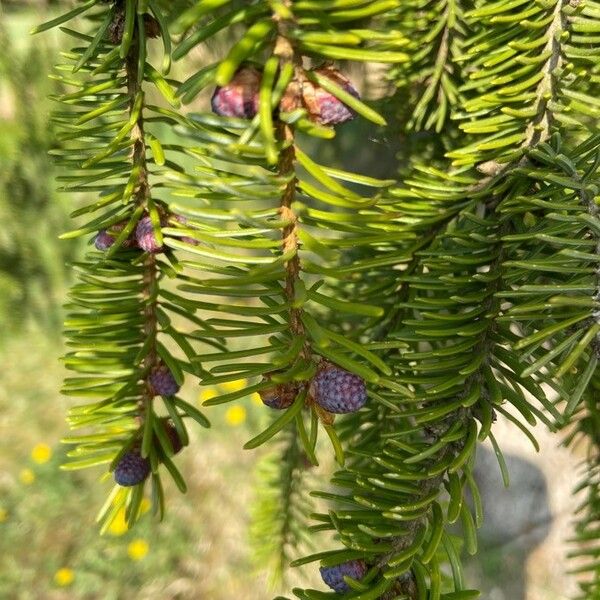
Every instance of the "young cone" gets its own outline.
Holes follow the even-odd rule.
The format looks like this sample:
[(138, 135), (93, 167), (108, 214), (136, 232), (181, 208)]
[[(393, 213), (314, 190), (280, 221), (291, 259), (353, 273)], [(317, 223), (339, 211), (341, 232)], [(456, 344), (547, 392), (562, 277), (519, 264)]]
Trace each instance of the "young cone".
[(309, 388), (310, 395), (317, 404), (329, 412), (337, 414), (351, 413), (360, 410), (367, 400), (367, 394), (364, 380), (360, 377), (326, 361), (323, 361)]

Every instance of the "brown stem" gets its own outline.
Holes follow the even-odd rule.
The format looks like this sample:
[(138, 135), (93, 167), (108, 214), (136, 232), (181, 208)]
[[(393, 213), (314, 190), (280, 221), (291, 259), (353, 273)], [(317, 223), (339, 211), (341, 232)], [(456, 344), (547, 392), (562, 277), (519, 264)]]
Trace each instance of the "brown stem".
[[(293, 303), (296, 295), (296, 283), (300, 276), (300, 262), (298, 254), (298, 229), (297, 218), (292, 208), (295, 193), (296, 181), (293, 164), (295, 157), (293, 141), (293, 132), (288, 125), (279, 122), (277, 134), (280, 140), (291, 144), (282, 151), (278, 166), (279, 175), (290, 178), (283, 191), (280, 203), (280, 214), (283, 220), (290, 221), (283, 229), (282, 236), (282, 249), (284, 253), (292, 252), (294, 253), (286, 265), (285, 294), (288, 302)], [(304, 329), (301, 319), (301, 308), (290, 307), (290, 327), (294, 335), (304, 335)]]
[[(156, 290), (158, 276), (156, 258), (153, 253), (149, 253), (143, 264), (142, 296), (143, 300), (144, 326), (144, 333), (146, 337), (152, 339), (149, 350), (143, 361), (143, 370), (147, 373), (158, 361), (156, 345), (157, 329), (157, 299)], [(131, 138), (134, 142), (131, 159), (133, 168), (137, 168), (139, 172), (137, 185), (134, 194), (135, 204), (147, 207), (151, 197), (146, 158), (146, 147), (144, 129), (143, 112), (141, 109), (131, 133)], [(132, 114), (138, 96), (143, 93), (139, 69), (139, 48), (137, 35), (135, 35), (129, 52), (125, 60), (125, 68), (127, 87), (129, 98), (129, 113)], [(142, 399), (139, 406), (141, 413), (145, 412), (152, 405), (153, 393), (147, 385)]]
[[(276, 125), (276, 137), (284, 146), (279, 158), (278, 173), (283, 179), (289, 179), (282, 193), (279, 211), (282, 219), (290, 223), (283, 228), (282, 235), (282, 249), (284, 253), (293, 253), (292, 257), (286, 264), (285, 289), (286, 300), (290, 304), (289, 315), (291, 332), (295, 336), (305, 336), (305, 329), (301, 319), (302, 309), (293, 306), (296, 296), (296, 284), (300, 277), (301, 266), (298, 251), (299, 247), (298, 236), (298, 221), (292, 207), (295, 195), (297, 180), (294, 167), (295, 154), (294, 137), (294, 130), (288, 125), (280, 121)], [(281, 64), (290, 63), (294, 65), (297, 75), (301, 75), (302, 63), (302, 58), (295, 50), (293, 43), (288, 34), (291, 23), (277, 16), (273, 17), (277, 23), (278, 35), (274, 47), (273, 54), (279, 58)], [(301, 355), (307, 360), (311, 354), (309, 345), (305, 342)], [(287, 8), (291, 8), (291, 0), (285, 0), (284, 4)]]

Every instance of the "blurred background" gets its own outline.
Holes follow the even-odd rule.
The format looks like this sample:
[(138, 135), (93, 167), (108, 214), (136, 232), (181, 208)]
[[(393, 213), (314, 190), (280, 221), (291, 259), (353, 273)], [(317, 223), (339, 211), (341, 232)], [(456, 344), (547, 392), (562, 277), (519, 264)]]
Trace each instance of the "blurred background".
[[(27, 32), (35, 24), (48, 19), (61, 8), (61, 2), (0, 1), (0, 328), (0, 599), (139, 599), (264, 600), (272, 597), (264, 564), (257, 564), (249, 538), (256, 462), (265, 452), (242, 451), (243, 443), (259, 430), (264, 414), (258, 397), (250, 397), (230, 406), (209, 409), (213, 429), (198, 431), (192, 427), (192, 445), (177, 459), (190, 487), (184, 497), (172, 485), (167, 489), (168, 509), (165, 521), (158, 525), (148, 512), (134, 531), (127, 532), (123, 518), (116, 520), (105, 537), (100, 537), (94, 518), (112, 484), (98, 471), (67, 473), (58, 470), (66, 451), (59, 441), (67, 432), (63, 417), (71, 401), (59, 394), (62, 378), (61, 306), (69, 284), (69, 263), (81, 255), (87, 242), (59, 241), (58, 234), (67, 229), (68, 214), (81, 199), (55, 192), (57, 174), (46, 153), (56, 144), (48, 115), (53, 108), (48, 96), (59, 91), (49, 73), (68, 39), (55, 30), (32, 39)], [(481, 533), (481, 554), (468, 565), (471, 584), (487, 590), (482, 597), (491, 600), (563, 600), (575, 591), (574, 579), (567, 574), (566, 543), (571, 534), (571, 511), (575, 504), (570, 494), (577, 478), (575, 458), (541, 427), (537, 433), (542, 451), (537, 455), (523, 436), (500, 419), (496, 426), (511, 474), (511, 489), (504, 489), (495, 459), (488, 448), (480, 448), (479, 480), (486, 508), (486, 523)], [(327, 151), (331, 159), (360, 144), (362, 153), (352, 152), (351, 169), (386, 177), (396, 169), (395, 155), (402, 150), (401, 139), (377, 136), (355, 121)], [(188, 382), (184, 398), (198, 403), (215, 391)], [(321, 585), (315, 578), (316, 569), (309, 565), (304, 572), (292, 573), (291, 581)], [(370, 83), (373, 73), (356, 72), (364, 92), (378, 93)], [(192, 54), (185, 67), (191, 71), (204, 57)], [(207, 110), (207, 99), (202, 96), (191, 109)], [(326, 461), (318, 470), (325, 475), (333, 466)]]

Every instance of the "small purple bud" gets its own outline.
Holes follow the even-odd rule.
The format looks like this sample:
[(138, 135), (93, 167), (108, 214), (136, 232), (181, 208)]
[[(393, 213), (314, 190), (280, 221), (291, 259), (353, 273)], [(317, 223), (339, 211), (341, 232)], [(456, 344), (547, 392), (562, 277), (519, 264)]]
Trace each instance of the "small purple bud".
[[(105, 251), (112, 247), (119, 235), (127, 225), (126, 220), (112, 225), (109, 228), (101, 230), (97, 235), (94, 243), (96, 248), (101, 251)], [(122, 242), (122, 248), (137, 248), (137, 241), (131, 236)]]
[[(315, 92), (315, 100), (318, 110), (316, 117), (317, 122), (323, 125), (338, 125), (354, 119), (355, 114), (350, 108), (333, 95), (320, 87), (316, 87)], [(348, 79), (335, 69), (329, 68), (321, 68), (314, 71), (328, 78), (348, 93), (356, 98), (360, 98), (358, 91)]]
[(251, 119), (258, 113), (259, 92), (261, 79), (261, 73), (256, 69), (252, 67), (244, 67), (239, 69), (228, 84), (224, 86), (216, 88), (211, 99), (211, 106), (214, 113), (221, 116)]
[(145, 216), (137, 224), (135, 233), (138, 246), (144, 251), (152, 253), (157, 253), (163, 250), (162, 245), (159, 245), (154, 232), (154, 228), (150, 216)]
[(152, 369), (148, 379), (153, 391), (157, 395), (168, 397), (176, 394), (180, 388), (168, 367), (164, 364), (160, 364)]
[(121, 458), (114, 471), (114, 479), (117, 484), (126, 487), (134, 486), (144, 481), (150, 473), (150, 464), (148, 459), (142, 457), (138, 450), (132, 450), (125, 453)]
[(340, 564), (328, 567), (320, 567), (321, 576), (324, 582), (337, 593), (344, 593), (350, 591), (350, 588), (343, 578), (345, 576), (351, 577), (352, 579), (359, 580), (363, 578), (367, 572), (368, 568), (365, 562), (361, 560), (351, 560)]
[(102, 251), (106, 251), (114, 244), (115, 238), (109, 234), (106, 230), (101, 230), (97, 235), (95, 239), (94, 244), (97, 250)]

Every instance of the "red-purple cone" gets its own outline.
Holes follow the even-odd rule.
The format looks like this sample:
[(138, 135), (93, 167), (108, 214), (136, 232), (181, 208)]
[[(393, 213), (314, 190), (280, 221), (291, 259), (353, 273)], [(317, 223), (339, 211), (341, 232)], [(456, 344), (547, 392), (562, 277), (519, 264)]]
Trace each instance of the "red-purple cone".
[(146, 479), (150, 472), (151, 467), (148, 459), (142, 457), (138, 450), (131, 450), (122, 456), (114, 471), (114, 479), (117, 484), (126, 487), (134, 486), (142, 482)]
[[(315, 121), (323, 125), (338, 125), (354, 119), (355, 114), (350, 108), (333, 95), (322, 88), (313, 84), (313, 85), (305, 89), (304, 95), (305, 103), (308, 106), (309, 112)], [(359, 93), (350, 81), (337, 70), (329, 67), (315, 69), (315, 72), (329, 79), (340, 87), (345, 91), (355, 97), (360, 98)]]
[(136, 235), (137, 245), (146, 252), (155, 253), (162, 251), (163, 247), (158, 242), (154, 233), (153, 225), (150, 216), (144, 216), (138, 223), (136, 227)]
[(168, 367), (164, 363), (153, 368), (149, 376), (149, 383), (156, 396), (157, 395), (168, 397), (176, 394), (180, 388)]
[[(105, 251), (112, 247), (119, 234), (126, 226), (126, 222), (120, 222), (106, 229), (101, 230), (97, 235), (94, 242), (96, 249), (101, 251)], [(137, 247), (137, 241), (133, 238), (130, 237), (123, 241), (122, 248), (133, 248)]]
[(101, 230), (97, 235), (95, 239), (94, 244), (97, 250), (101, 251), (105, 251), (109, 249), (115, 242), (115, 238), (109, 234), (106, 230)]
[(357, 412), (367, 402), (367, 394), (364, 380), (358, 376), (330, 363), (323, 362), (311, 383), (310, 394), (316, 403), (329, 412), (338, 414)]
[(345, 576), (351, 577), (352, 579), (359, 580), (363, 578), (367, 572), (368, 568), (365, 562), (361, 560), (351, 560), (341, 564), (328, 567), (320, 567), (321, 576), (324, 582), (337, 593), (344, 593), (350, 591), (350, 588), (343, 578)]
[(244, 67), (239, 69), (228, 84), (222, 87), (217, 87), (211, 99), (211, 105), (213, 112), (220, 116), (244, 118), (251, 119), (258, 113), (259, 92), (261, 80), (261, 73), (256, 69), (252, 67)]

